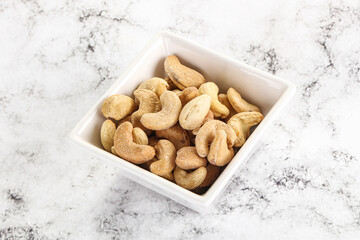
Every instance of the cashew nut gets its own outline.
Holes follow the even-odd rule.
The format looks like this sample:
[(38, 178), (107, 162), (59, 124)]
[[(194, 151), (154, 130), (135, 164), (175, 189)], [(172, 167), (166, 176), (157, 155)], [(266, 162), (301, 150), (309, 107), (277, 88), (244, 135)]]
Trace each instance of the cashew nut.
[(195, 139), (195, 145), (197, 152), (200, 157), (205, 157), (208, 155), (209, 151), (209, 144), (214, 140), (216, 133), (217, 130), (224, 130), (226, 134), (226, 136), (228, 148), (231, 148), (234, 144), (236, 137), (236, 135), (234, 131), (230, 126), (223, 122), (218, 120), (210, 120), (201, 127)]
[(141, 167), (149, 171), (150, 171), (150, 165), (154, 162), (159, 160), (157, 159), (154, 157), (154, 158), (139, 165)]
[(140, 120), (143, 115), (147, 113), (152, 113), (157, 112), (161, 110), (161, 105), (159, 100), (156, 94), (150, 90), (146, 89), (139, 89), (134, 91), (134, 95), (136, 99), (140, 102), (139, 109), (132, 114), (131, 117), (131, 121), (134, 127), (139, 127), (144, 130), (145, 129), (143, 125), (141, 124)]
[(214, 119), (214, 115), (212, 111), (210, 109), (208, 113), (205, 117), (201, 125), (201, 126), (198, 127), (193, 130), (192, 132), (195, 136), (197, 134), (201, 127), (203, 125), (207, 122)]
[(101, 142), (105, 150), (111, 152), (111, 147), (113, 146), (114, 142), (114, 135), (116, 130), (116, 126), (114, 122), (108, 119), (107, 118), (102, 124), (100, 132), (100, 136)]
[(231, 117), (237, 113), (232, 106), (228, 99), (227, 95), (225, 94), (219, 94), (218, 96), (218, 100), (229, 109), (229, 115), (225, 118), (225, 122), (227, 122)]
[(205, 94), (195, 98), (186, 104), (183, 108), (180, 114), (179, 118), (179, 122), (182, 127), (187, 130), (192, 130), (200, 126), (201, 126), (202, 123), (205, 117), (208, 113), (210, 108), (211, 101), (211, 97), (209, 95)]
[(205, 82), (205, 80), (203, 76), (198, 72), (192, 69), (181, 64), (178, 58), (174, 55), (169, 55), (166, 59), (164, 63), (164, 67), (166, 72), (172, 81), (178, 88), (182, 90), (186, 88), (186, 87), (190, 87), (193, 86), (198, 88), (199, 86)]
[(162, 176), (169, 173), (173, 170), (175, 166), (176, 150), (174, 146), (170, 141), (163, 139), (158, 141), (158, 142), (155, 146), (156, 156), (158, 160), (158, 161), (153, 162), (150, 166), (150, 171), (158, 175)]
[(132, 113), (136, 108), (136, 106), (134, 100), (130, 97), (124, 95), (120, 95), (116, 94), (118, 95), (113, 95), (109, 97), (103, 102), (101, 111), (106, 118), (112, 118), (116, 120), (119, 120)]
[(174, 182), (174, 176), (173, 172), (170, 172), (168, 173), (160, 176), (172, 182)]
[(129, 122), (124, 122), (118, 127), (115, 133), (114, 138), (114, 145), (116, 153), (122, 158), (126, 160), (136, 164), (140, 164), (152, 159), (155, 155), (155, 149), (148, 145), (143, 145), (137, 144), (133, 142), (133, 133), (132, 135), (133, 125)]
[(250, 134), (250, 128), (260, 123), (264, 117), (261, 113), (257, 112), (242, 112), (237, 114), (236, 114), (232, 117), (229, 119), (228, 124), (235, 132), (237, 137), (234, 144), (235, 147), (241, 147), (249, 136)]
[(183, 106), (193, 99), (199, 96), (199, 90), (195, 87), (187, 87), (178, 95), (181, 101)]
[(210, 164), (209, 163), (206, 167), (207, 171), (207, 174), (205, 179), (201, 184), (199, 187), (199, 188), (203, 187), (207, 187), (212, 185), (218, 177), (220, 174), (220, 172), (221, 168), (217, 166)]
[(156, 136), (159, 138), (163, 138), (167, 139), (174, 144), (174, 145), (177, 150), (183, 147), (191, 145), (190, 144), (190, 140), (188, 135), (186, 131), (178, 124), (177, 124), (167, 129), (155, 131)]
[(162, 108), (161, 111), (154, 113), (147, 113), (142, 116), (140, 120), (143, 126), (149, 129), (154, 130), (162, 130), (171, 127), (177, 123), (181, 109), (181, 102), (179, 98), (176, 94), (171, 91), (165, 91), (160, 98)]
[(178, 150), (175, 162), (178, 167), (185, 170), (196, 169), (200, 167), (205, 167), (207, 163), (206, 159), (199, 156), (198, 155), (196, 151), (196, 148), (192, 146), (187, 146), (189, 147), (184, 147)]
[(117, 154), (114, 146), (112, 146), (111, 149), (111, 153), (115, 155), (116, 156), (118, 156), (118, 154)]
[(243, 99), (242, 98), (239, 92), (238, 92), (233, 88), (229, 88), (227, 92), (228, 99), (231, 104), (233, 107), (238, 113), (243, 112), (248, 112), (253, 111), (260, 112), (260, 111), (259, 107), (249, 103)]
[(225, 131), (223, 130), (217, 130), (215, 136), (215, 137), (210, 146), (210, 150), (208, 155), (207, 156), (208, 161), (212, 164), (215, 165), (219, 166), (223, 166), (229, 163), (233, 157), (234, 155), (234, 151), (232, 147), (229, 150), (227, 143), (227, 135)]
[(148, 145), (148, 138), (146, 134), (141, 128), (137, 127), (135, 127), (135, 129), (134, 127), (132, 131), (133, 137), (133, 141), (138, 144), (143, 145)]
[(210, 108), (214, 114), (215, 118), (216, 117), (226, 118), (229, 114), (229, 109), (218, 100), (218, 95), (219, 89), (217, 85), (215, 83), (211, 82), (207, 82), (207, 83), (202, 84), (199, 89), (199, 93), (200, 95), (204, 94), (208, 94), (212, 99)]
[(153, 91), (160, 99), (161, 94), (168, 89), (169, 89), (170, 86), (169, 85), (164, 79), (156, 77), (152, 77), (154, 78), (149, 79), (142, 83), (140, 85), (137, 89), (147, 89)]
[(175, 167), (174, 174), (174, 178), (176, 183), (182, 187), (190, 190), (194, 189), (200, 185), (203, 182), (206, 177), (207, 173), (207, 171), (205, 167), (201, 167), (190, 173), (178, 167)]

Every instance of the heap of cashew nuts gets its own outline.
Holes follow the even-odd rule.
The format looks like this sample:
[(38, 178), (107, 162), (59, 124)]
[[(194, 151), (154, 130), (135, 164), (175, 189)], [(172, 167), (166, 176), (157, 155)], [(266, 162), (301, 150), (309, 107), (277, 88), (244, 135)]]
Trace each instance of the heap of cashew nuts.
[(250, 128), (260, 123), (263, 117), (258, 107), (245, 101), (235, 89), (229, 88), (226, 94), (219, 94), (219, 87), (214, 82), (206, 82), (202, 74), (181, 64), (175, 54), (167, 57), (164, 63), (165, 70), (168, 76), (164, 79), (155, 77), (145, 81), (133, 92), (135, 99), (124, 95), (112, 95), (103, 102), (101, 110), (106, 119), (102, 124), (100, 137), (104, 149), (130, 162), (138, 165), (189, 190), (196, 190), (211, 186), (217, 178), (225, 165), (229, 163), (233, 157), (236, 150), (243, 145), (250, 134)]

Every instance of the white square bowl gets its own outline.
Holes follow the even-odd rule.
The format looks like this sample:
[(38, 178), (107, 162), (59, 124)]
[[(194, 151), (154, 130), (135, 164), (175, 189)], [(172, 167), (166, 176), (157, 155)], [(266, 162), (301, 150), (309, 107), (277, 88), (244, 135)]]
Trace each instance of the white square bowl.
[[(268, 129), (290, 99), (295, 91), (295, 86), (289, 82), (228, 57), (168, 32), (161, 32), (152, 39), (123, 74), (85, 115), (78, 123), (72, 131), (70, 135), (71, 140), (103, 159), (116, 165), (123, 174), (134, 181), (176, 201), (196, 211), (200, 212), (211, 206), (226, 188), (232, 176), (239, 168), (241, 164), (245, 163), (254, 150), (256, 144), (264, 133)], [(260, 107), (264, 116), (263, 120), (256, 128), (246, 142), (237, 153), (215, 182), (204, 195), (196, 194), (141, 168), (106, 151), (102, 148), (100, 140), (100, 132), (101, 124), (105, 119), (101, 112), (101, 105), (105, 98), (114, 94), (123, 94), (131, 96), (140, 83), (154, 76), (161, 77), (165, 76), (163, 64), (166, 56), (176, 54), (183, 64), (197, 70), (204, 75), (206, 80), (215, 82), (224, 94), (229, 87), (234, 87), (248, 101)]]

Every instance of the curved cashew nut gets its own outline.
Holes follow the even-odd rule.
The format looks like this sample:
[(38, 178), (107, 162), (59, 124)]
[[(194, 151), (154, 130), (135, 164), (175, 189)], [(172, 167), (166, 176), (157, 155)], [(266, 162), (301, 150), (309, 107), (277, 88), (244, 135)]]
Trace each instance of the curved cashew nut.
[(150, 170), (151, 172), (161, 176), (165, 175), (169, 173), (173, 170), (175, 166), (176, 150), (174, 146), (170, 141), (163, 139), (162, 139), (155, 145), (156, 157), (160, 160), (153, 162), (150, 166)]
[(178, 150), (175, 162), (178, 167), (185, 170), (196, 169), (200, 167), (205, 167), (207, 163), (206, 159), (199, 156), (198, 155), (196, 151), (196, 148), (192, 146), (187, 146), (189, 147), (184, 147)]
[(156, 136), (159, 138), (163, 138), (167, 139), (174, 144), (174, 145), (177, 150), (183, 147), (188, 146), (190, 145), (190, 141), (189, 136), (185, 130), (178, 124), (177, 124), (167, 129), (155, 131)]
[(181, 101), (183, 106), (193, 99), (199, 96), (199, 90), (195, 87), (188, 87), (181, 91), (179, 95), (178, 95)]
[(235, 115), (229, 119), (228, 124), (235, 132), (237, 137), (234, 144), (235, 147), (241, 147), (249, 136), (250, 134), (250, 128), (260, 123), (264, 117), (261, 113), (257, 112), (242, 112)]
[(162, 130), (171, 127), (177, 123), (181, 109), (181, 102), (179, 98), (176, 94), (171, 91), (166, 91), (161, 95), (160, 99), (162, 107), (161, 111), (154, 113), (147, 113), (142, 116), (140, 120), (143, 126), (149, 129), (154, 130)]
[(218, 100), (218, 95), (219, 89), (217, 85), (215, 83), (211, 82), (207, 82), (207, 83), (202, 84), (199, 89), (199, 91), (200, 95), (205, 94), (207, 94), (212, 97), (211, 108), (210, 108), (214, 114), (215, 118), (216, 117), (226, 118), (229, 114), (229, 109)]
[(212, 185), (218, 177), (220, 174), (221, 168), (218, 166), (216, 166), (211, 164), (206, 165), (207, 173), (206, 177), (199, 187), (199, 188), (203, 187), (207, 187)]
[(227, 95), (225, 94), (219, 94), (218, 96), (218, 100), (229, 109), (229, 114), (225, 119), (226, 122), (234, 115), (237, 113), (232, 106), (228, 99)]
[(106, 118), (112, 118), (116, 120), (119, 120), (130, 114), (136, 109), (136, 105), (133, 99), (130, 97), (124, 95), (120, 95), (116, 94), (109, 97), (103, 102), (101, 110), (103, 114)]
[(223, 166), (229, 163), (233, 157), (234, 155), (234, 151), (232, 147), (229, 150), (228, 148), (226, 140), (227, 136), (225, 131), (223, 130), (217, 130), (215, 136), (215, 137), (211, 144), (209, 153), (207, 156), (208, 161), (212, 164), (215, 165), (219, 166)]
[(192, 130), (200, 126), (201, 126), (202, 123), (205, 117), (208, 113), (210, 108), (211, 101), (211, 97), (209, 95), (205, 94), (195, 98), (186, 104), (183, 108), (180, 114), (179, 118), (179, 122), (182, 127), (187, 130)]
[(178, 167), (175, 167), (174, 174), (174, 178), (176, 183), (182, 187), (190, 190), (194, 189), (200, 185), (204, 180), (206, 177), (207, 171), (205, 167), (201, 167), (190, 173)]
[(242, 98), (239, 92), (238, 92), (233, 88), (229, 88), (227, 92), (227, 94), (229, 101), (233, 107), (238, 113), (243, 112), (249, 112), (253, 111), (260, 112), (260, 111), (259, 107), (249, 103), (243, 99)]
[(111, 148), (114, 144), (114, 135), (116, 130), (116, 126), (115, 123), (108, 119), (102, 123), (102, 124), (100, 132), (100, 136), (101, 142), (105, 150), (111, 152)]
[(139, 89), (134, 91), (134, 95), (136, 99), (140, 102), (139, 109), (132, 114), (131, 117), (131, 123), (132, 123), (134, 127), (139, 127), (144, 130), (145, 129), (143, 125), (141, 124), (140, 120), (143, 115), (147, 113), (152, 113), (157, 112), (161, 110), (161, 105), (159, 100), (156, 94), (150, 90), (146, 89)]
[(147, 89), (153, 91), (160, 99), (161, 94), (165, 91), (170, 88), (169, 84), (163, 79), (162, 78), (154, 77), (150, 79), (149, 79), (142, 83), (140, 85), (137, 89)]
[(205, 80), (203, 76), (198, 72), (192, 69), (181, 64), (178, 58), (174, 55), (169, 55), (166, 59), (164, 63), (164, 67), (166, 72), (172, 81), (178, 88), (182, 90), (186, 88), (186, 87), (190, 87), (193, 86), (198, 88), (199, 86), (205, 82)]
[(117, 154), (122, 158), (126, 160), (136, 164), (140, 164), (150, 160), (155, 157), (155, 150), (153, 147), (146, 145), (140, 145), (133, 142), (133, 137), (132, 133), (133, 127), (130, 122), (124, 122), (118, 127), (115, 133), (114, 138), (114, 147)]
[(208, 113), (205, 117), (201, 125), (201, 126), (198, 127), (193, 130), (192, 132), (195, 136), (197, 134), (201, 127), (203, 125), (207, 122), (214, 119), (214, 115), (212, 111), (210, 109)]
[(209, 145), (214, 139), (216, 134), (216, 130), (224, 130), (226, 134), (226, 136), (228, 148), (231, 148), (234, 144), (236, 137), (236, 135), (234, 131), (230, 126), (223, 122), (218, 120), (211, 120), (203, 125), (196, 136), (195, 141), (195, 145), (197, 152), (200, 157), (205, 157), (208, 155), (209, 151)]
[(135, 127), (135, 129), (134, 127), (132, 131), (133, 137), (133, 142), (134, 142), (141, 145), (148, 145), (148, 138), (146, 134), (141, 128), (137, 127)]

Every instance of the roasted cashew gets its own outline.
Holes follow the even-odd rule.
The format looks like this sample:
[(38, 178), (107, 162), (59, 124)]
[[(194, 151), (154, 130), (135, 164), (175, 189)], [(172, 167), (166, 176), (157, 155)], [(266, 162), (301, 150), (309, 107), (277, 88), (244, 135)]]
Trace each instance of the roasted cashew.
[(237, 137), (234, 144), (235, 147), (241, 147), (249, 136), (250, 134), (250, 128), (260, 123), (264, 117), (261, 113), (257, 112), (242, 112), (237, 114), (236, 114), (232, 117), (231, 117), (227, 123), (235, 132)]
[(219, 89), (217, 85), (215, 83), (211, 82), (207, 82), (207, 83), (202, 84), (199, 89), (199, 93), (200, 95), (204, 94), (208, 94), (212, 99), (210, 108), (214, 114), (215, 118), (216, 117), (226, 118), (229, 114), (229, 109), (218, 100), (218, 95)]
[(177, 124), (167, 129), (155, 131), (156, 136), (159, 138), (163, 138), (167, 139), (174, 144), (174, 145), (177, 150), (183, 147), (191, 145), (190, 144), (190, 140), (187, 132), (178, 124)]
[(214, 120), (214, 115), (212, 111), (210, 109), (208, 113), (205, 117), (201, 125), (201, 126), (198, 127), (193, 130), (192, 132), (195, 136), (197, 134), (201, 127), (203, 125), (207, 122), (211, 120)]
[(150, 79), (149, 79), (142, 83), (140, 85), (137, 89), (147, 89), (153, 91), (160, 99), (161, 94), (165, 91), (170, 88), (169, 84), (163, 79), (162, 78), (154, 77)]
[(141, 167), (149, 171), (150, 171), (150, 165), (154, 162), (159, 160), (155, 157), (154, 158), (139, 165)]
[(210, 108), (211, 101), (211, 97), (209, 95), (205, 94), (195, 98), (186, 104), (181, 111), (179, 118), (179, 122), (182, 127), (187, 130), (192, 130), (200, 126), (201, 126), (202, 123), (205, 117), (208, 113)]
[(136, 105), (133, 99), (130, 97), (124, 95), (120, 95), (116, 94), (109, 97), (103, 102), (101, 110), (103, 114), (106, 118), (112, 118), (116, 120), (119, 120), (130, 114), (136, 109)]
[(206, 177), (207, 173), (207, 171), (205, 167), (201, 167), (190, 173), (178, 167), (175, 167), (174, 174), (174, 178), (176, 183), (182, 187), (190, 190), (194, 189), (200, 185), (203, 182)]
[(164, 67), (166, 72), (170, 78), (177, 87), (182, 90), (186, 88), (186, 87), (190, 87), (193, 86), (198, 88), (199, 86), (205, 82), (205, 80), (203, 76), (198, 72), (192, 69), (181, 64), (178, 58), (174, 55), (169, 55), (166, 59), (164, 63)]
[(100, 136), (101, 142), (103, 146), (106, 151), (111, 152), (111, 148), (114, 144), (114, 135), (116, 130), (116, 126), (114, 122), (108, 119), (107, 118), (102, 124), (100, 132)]
[(149, 129), (154, 130), (162, 130), (171, 127), (177, 123), (181, 109), (181, 102), (179, 98), (176, 94), (171, 91), (165, 91), (160, 98), (162, 108), (161, 111), (154, 113), (147, 113), (142, 116), (140, 120), (143, 126)]
[(214, 140), (216, 133), (217, 130), (223, 130), (226, 132), (226, 136), (228, 148), (231, 148), (234, 144), (236, 137), (236, 135), (234, 131), (230, 126), (223, 122), (218, 120), (211, 120), (204, 124), (200, 129), (195, 139), (195, 145), (197, 152), (200, 157), (205, 157), (208, 155), (209, 151), (209, 144)]
[(229, 109), (229, 115), (225, 118), (225, 122), (227, 122), (231, 117), (237, 113), (234, 109), (230, 103), (226, 94), (219, 94), (218, 96), (218, 100)]
[(174, 182), (174, 176), (173, 172), (170, 172), (168, 173), (160, 176), (172, 182)]
[(163, 139), (158, 141), (158, 142), (155, 146), (156, 156), (158, 160), (158, 161), (153, 162), (150, 166), (150, 170), (151, 172), (156, 174), (157, 175), (163, 176), (169, 173), (173, 170), (175, 166), (176, 150), (174, 146), (170, 141)]
[(183, 106), (193, 99), (199, 96), (199, 90), (195, 87), (187, 87), (178, 95), (181, 101)]
[(221, 168), (218, 166), (213, 165), (211, 164), (207, 164), (206, 168), (207, 170), (207, 174), (205, 179), (201, 184), (199, 187), (207, 187), (212, 185), (218, 177), (220, 174)]
[(229, 163), (230, 162), (234, 155), (234, 151), (232, 147), (229, 150), (227, 143), (227, 135), (225, 131), (223, 130), (217, 130), (215, 136), (215, 137), (210, 146), (209, 154), (207, 156), (208, 161), (212, 164), (218, 166), (223, 166)]
[(131, 116), (131, 121), (134, 127), (139, 127), (144, 130), (145, 130), (144, 126), (141, 124), (140, 120), (143, 115), (147, 113), (152, 113), (157, 112), (161, 110), (161, 104), (156, 94), (150, 90), (146, 89), (139, 89), (134, 91), (134, 95), (136, 99), (140, 102), (138, 110), (134, 112)]
[(132, 124), (129, 122), (125, 122), (119, 125), (115, 133), (114, 138), (114, 145), (116, 153), (122, 158), (126, 160), (136, 164), (140, 164), (150, 160), (155, 157), (155, 149), (148, 145), (143, 145), (137, 144), (133, 142), (133, 136), (132, 132), (133, 128)]
[(196, 148), (192, 146), (187, 146), (189, 147), (184, 147), (178, 150), (175, 162), (178, 167), (185, 170), (196, 169), (200, 167), (205, 167), (207, 163), (206, 159), (199, 156), (198, 155), (196, 151)]
[(260, 112), (260, 111), (259, 107), (249, 103), (243, 99), (242, 98), (239, 92), (238, 92), (233, 88), (229, 88), (227, 92), (228, 99), (229, 101), (233, 107), (238, 113), (243, 112), (249, 112), (253, 111)]
[(133, 142), (134, 142), (141, 145), (148, 145), (148, 138), (146, 134), (141, 128), (137, 127), (135, 127), (135, 129), (134, 127), (132, 131), (133, 137)]

